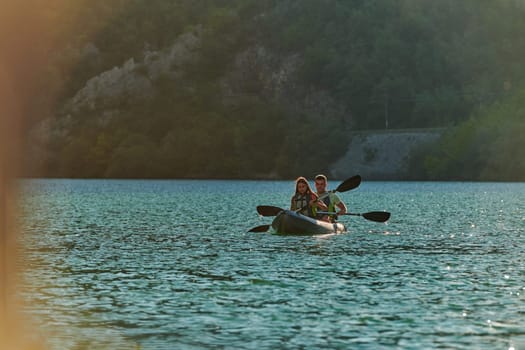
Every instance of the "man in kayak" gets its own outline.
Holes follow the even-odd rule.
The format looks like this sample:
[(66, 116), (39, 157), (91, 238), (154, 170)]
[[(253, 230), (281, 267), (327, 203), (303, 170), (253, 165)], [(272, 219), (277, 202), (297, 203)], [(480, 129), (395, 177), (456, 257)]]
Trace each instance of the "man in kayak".
[(310, 217), (315, 218), (317, 209), (328, 210), (327, 206), (322, 202), (318, 200), (319, 198), (311, 188), (306, 178), (302, 177), (298, 177), (295, 182), (295, 193), (291, 199), (291, 210)]
[[(321, 200), (326, 206), (328, 212), (336, 212), (336, 215), (318, 215), (317, 218), (328, 222), (333, 222), (337, 215), (341, 215), (347, 213), (347, 208), (346, 206), (335, 193), (329, 192), (326, 191), (327, 183), (327, 176), (320, 174), (315, 177), (315, 185), (320, 202)], [(335, 211), (337, 207), (339, 210)]]

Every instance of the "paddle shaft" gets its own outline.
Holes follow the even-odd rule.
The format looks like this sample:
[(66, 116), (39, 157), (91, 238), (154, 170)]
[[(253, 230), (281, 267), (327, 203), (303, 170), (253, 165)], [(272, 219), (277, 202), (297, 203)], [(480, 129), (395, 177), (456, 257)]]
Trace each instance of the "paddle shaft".
[(361, 216), (364, 214), (358, 213), (346, 213), (340, 214), (336, 212), (332, 212), (318, 211), (317, 214), (330, 215), (335, 215), (339, 216), (344, 215), (357, 216)]
[[(328, 196), (332, 193), (339, 192), (345, 192), (356, 188), (360, 185), (361, 181), (361, 176), (356, 175), (349, 178), (344, 181), (334, 190), (328, 191), (321, 196), (318, 200), (321, 200)], [(280, 212), (285, 210), (279, 207), (271, 206), (266, 206), (257, 206), (257, 211), (260, 215), (265, 216), (276, 216)], [(272, 225), (260, 225), (249, 230), (248, 232), (266, 232)], [(301, 208), (295, 211), (297, 212), (301, 211), (307, 208)]]
[[(265, 216), (275, 216), (280, 212), (286, 210), (284, 209), (279, 207), (267, 205), (260, 205), (258, 206), (257, 207), (257, 211), (260, 215)], [(317, 200), (321, 200), (323, 199), (329, 195), (329, 193), (333, 193), (333, 191), (325, 193)], [(307, 208), (307, 206), (294, 210), (295, 212), (299, 212)]]
[[(324, 193), (320, 196), (319, 200), (323, 199), (332, 193), (339, 192), (345, 192), (357, 188), (361, 182), (361, 178), (358, 174), (347, 179), (340, 184), (335, 190), (331, 190)], [(257, 206), (257, 211), (260, 215), (265, 216), (276, 216), (280, 212), (285, 210), (279, 207), (264, 205)], [(296, 210), (296, 212), (302, 211), (308, 207), (304, 207), (306, 208), (301, 208)]]
[[(340, 184), (337, 188), (333, 190), (327, 191), (320, 196), (319, 195), (318, 201), (320, 201), (327, 197), (331, 194), (333, 194), (337, 192), (345, 192), (356, 188), (360, 185), (361, 181), (361, 177), (360, 175), (356, 175), (347, 179)], [(307, 206), (296, 210), (296, 212), (297, 212), (301, 211), (307, 208)]]
[[(350, 213), (338, 214), (334, 212), (318, 212), (319, 214), (334, 215), (360, 216), (368, 220), (376, 222), (384, 222), (388, 221), (391, 215), (389, 212), (375, 211), (373, 212), (369, 212), (361, 214), (362, 213)], [(266, 232), (270, 229), (271, 225), (260, 225), (249, 230), (248, 232)], [(277, 207), (273, 207), (271, 208), (281, 209)]]
[(319, 214), (332, 215), (345, 215), (356, 216), (360, 216), (368, 220), (378, 222), (384, 222), (388, 221), (391, 215), (389, 212), (375, 211), (360, 214), (362, 213), (348, 213), (340, 214), (333, 212), (318, 212)]

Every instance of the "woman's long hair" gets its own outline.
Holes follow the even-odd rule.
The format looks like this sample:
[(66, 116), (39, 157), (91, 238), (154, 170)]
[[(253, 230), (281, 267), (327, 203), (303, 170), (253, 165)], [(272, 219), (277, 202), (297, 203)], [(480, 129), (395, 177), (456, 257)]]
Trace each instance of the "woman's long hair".
[(313, 194), (317, 199), (317, 196), (314, 191), (313, 192), (306, 178), (301, 176), (295, 180), (295, 195), (298, 195), (299, 193), (298, 188), (298, 184), (300, 183), (304, 183), (307, 187), (306, 193), (304, 194), (308, 194), (312, 195)]

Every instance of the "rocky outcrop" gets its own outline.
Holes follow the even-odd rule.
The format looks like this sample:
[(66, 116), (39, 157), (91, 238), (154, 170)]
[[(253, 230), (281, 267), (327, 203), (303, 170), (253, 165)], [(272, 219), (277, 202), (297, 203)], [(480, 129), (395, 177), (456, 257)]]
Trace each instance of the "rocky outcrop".
[(279, 55), (260, 45), (254, 45), (242, 51), (235, 56), (231, 69), (221, 80), (221, 84), (226, 103), (235, 104), (239, 97), (245, 95), (257, 96), (267, 101), (273, 101), (282, 106), (286, 106), (293, 111), (291, 115), (299, 119), (305, 116), (315, 118), (334, 118), (343, 121), (343, 126), (348, 126), (350, 117), (348, 111), (327, 92), (310, 86), (306, 86), (298, 80), (297, 71), (302, 63), (302, 58), (297, 54)]
[[(99, 124), (104, 125), (114, 116), (132, 106), (146, 102), (157, 94), (158, 79), (168, 79), (179, 82), (181, 86), (188, 85), (186, 70), (188, 64), (199, 58), (203, 30), (201, 26), (196, 26), (191, 31), (181, 34), (170, 47), (157, 51), (145, 51), (141, 60), (129, 59), (121, 66), (114, 67), (88, 80), (84, 86), (65, 105), (62, 111), (62, 116), (84, 113), (95, 115)], [(293, 111), (290, 115), (296, 115), (298, 119), (307, 116), (317, 118), (330, 117), (345, 121), (349, 119), (348, 113), (329, 93), (299, 83), (297, 79), (297, 70), (303, 59), (297, 54), (282, 55), (275, 53), (261, 45), (256, 44), (245, 48), (234, 56), (230, 67), (219, 81), (223, 100), (227, 104), (239, 103), (239, 97), (249, 95), (258, 97), (265, 101), (287, 106)], [(84, 50), (86, 55), (99, 55), (98, 49), (87, 45)]]
[(65, 108), (65, 114), (78, 112), (82, 110), (95, 111), (109, 111), (120, 108), (124, 105), (131, 103), (139, 103), (152, 97), (155, 93), (155, 80), (161, 77), (176, 79), (182, 75), (181, 69), (184, 64), (191, 61), (195, 56), (200, 46), (200, 41), (199, 37), (201, 30), (198, 26), (193, 31), (185, 33), (179, 36), (172, 46), (160, 51), (146, 51), (142, 62), (136, 62), (132, 57), (121, 66), (110, 69), (88, 80), (85, 85), (67, 104)]
[(300, 61), (298, 55), (279, 56), (271, 52), (264, 47), (259, 45), (255, 45), (250, 47), (236, 55), (233, 61), (232, 69), (222, 78), (221, 83), (224, 91), (226, 95), (242, 93), (254, 93), (261, 94), (265, 97), (273, 99), (279, 98), (282, 94), (294, 86), (294, 79), (296, 70)]
[(415, 130), (370, 131), (353, 133), (346, 154), (334, 163), (330, 168), (331, 174), (333, 178), (343, 178), (348, 177), (348, 174), (359, 174), (369, 180), (401, 180), (409, 178), (408, 167), (411, 157), (414, 151), (420, 149), (430, 143), (437, 141), (445, 129), (414, 129)]
[(132, 57), (123, 66), (114, 68), (88, 80), (86, 84), (72, 99), (68, 104), (67, 110), (74, 113), (83, 109), (92, 110), (101, 110), (115, 108), (121, 105), (126, 101), (135, 101), (151, 97), (153, 93), (151, 81), (147, 76), (139, 73), (139, 66)]
[(168, 77), (174, 79), (179, 78), (182, 74), (181, 70), (185, 64), (194, 59), (197, 54), (200, 47), (200, 38), (202, 31), (201, 27), (196, 27), (194, 30), (180, 35), (171, 47), (161, 51), (147, 51), (144, 55), (144, 70), (151, 81), (154, 81), (161, 77)]

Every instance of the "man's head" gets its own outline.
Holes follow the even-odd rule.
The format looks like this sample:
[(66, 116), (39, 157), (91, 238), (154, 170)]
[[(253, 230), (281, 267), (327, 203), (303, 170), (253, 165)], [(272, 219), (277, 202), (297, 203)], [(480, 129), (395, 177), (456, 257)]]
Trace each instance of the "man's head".
[(316, 190), (318, 193), (322, 193), (326, 191), (327, 181), (327, 177), (324, 175), (320, 174), (315, 177), (315, 184)]

